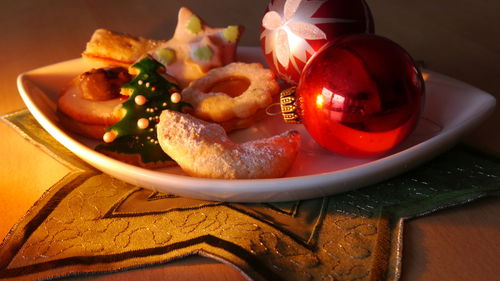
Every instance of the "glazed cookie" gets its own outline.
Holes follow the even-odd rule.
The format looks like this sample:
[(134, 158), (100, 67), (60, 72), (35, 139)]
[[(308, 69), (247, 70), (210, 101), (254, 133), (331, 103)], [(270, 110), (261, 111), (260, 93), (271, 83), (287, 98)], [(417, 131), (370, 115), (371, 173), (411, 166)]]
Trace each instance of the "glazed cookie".
[(178, 22), (173, 37), (168, 41), (162, 44), (154, 50), (148, 53), (167, 67), (167, 72), (178, 79), (182, 87), (187, 86), (190, 82), (203, 76), (211, 69), (222, 66), (234, 61), (237, 44), (242, 34), (243, 30), (242, 26), (233, 25), (223, 28), (213, 28), (206, 24), (202, 19), (187, 8), (181, 7), (178, 14)]
[(161, 111), (167, 109), (181, 111), (190, 105), (181, 101), (180, 88), (176, 85), (167, 81), (160, 73), (166, 69), (160, 63), (149, 57), (145, 57), (131, 67), (138, 73), (131, 81), (122, 86), (122, 92), (125, 92), (131, 96), (120, 106), (124, 116), (116, 123), (108, 127), (102, 137), (104, 142), (96, 147), (95, 150), (124, 162), (148, 168), (156, 168), (174, 164), (173, 160), (160, 148), (156, 135), (156, 129)]
[(237, 44), (243, 32), (243, 26), (232, 25), (222, 28), (213, 28), (206, 24), (202, 19), (183, 6), (178, 13), (178, 22), (173, 37), (169, 40), (156, 40), (140, 37), (136, 37), (126, 34), (103, 29), (96, 29), (82, 54), (83, 58), (96, 60), (107, 65), (129, 66), (147, 54), (167, 67), (167, 72), (178, 80), (181, 87), (185, 87), (192, 81), (202, 76), (209, 70), (216, 67), (222, 66), (234, 61)]
[(207, 73), (204, 77), (194, 81), (182, 92), (183, 99), (194, 107), (194, 115), (201, 119), (219, 123), (228, 131), (239, 128), (244, 128), (250, 126), (256, 117), (256, 114), (262, 111), (272, 103), (273, 98), (279, 91), (279, 86), (275, 79), (274, 74), (269, 69), (265, 69), (260, 63), (247, 63), (235, 62), (222, 67), (213, 69)]
[(63, 89), (58, 99), (57, 105), (57, 109), (61, 124), (66, 128), (79, 134), (92, 138), (100, 139), (103, 133), (105, 128), (119, 121), (122, 118), (121, 103), (128, 98), (120, 94), (120, 88), (122, 84), (129, 82), (131, 78), (126, 69), (119, 67), (93, 69), (84, 73), (73, 79), (67, 87)]
[(227, 136), (225, 131), (220, 125), (204, 121), (196, 118), (191, 115), (168, 110), (164, 110), (161, 115), (158, 127), (158, 140), (163, 150), (178, 163), (181, 168), (189, 175), (199, 177), (229, 179), (244, 179), (273, 178), (283, 176), (292, 164), (297, 154), (300, 144), (300, 134), (296, 131), (288, 131), (279, 135), (269, 138), (246, 142), (241, 144), (234, 143)]

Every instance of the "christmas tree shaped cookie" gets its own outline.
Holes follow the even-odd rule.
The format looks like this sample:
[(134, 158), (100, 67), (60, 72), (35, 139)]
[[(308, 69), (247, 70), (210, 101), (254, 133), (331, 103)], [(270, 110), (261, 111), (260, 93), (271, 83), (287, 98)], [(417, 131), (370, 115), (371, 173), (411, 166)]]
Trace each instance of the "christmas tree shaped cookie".
[(107, 128), (103, 138), (104, 142), (95, 148), (99, 152), (128, 163), (149, 168), (156, 168), (166, 166), (174, 163), (172, 159), (166, 154), (163, 151), (158, 143), (156, 131), (156, 125), (159, 121), (159, 117), (161, 112), (166, 109), (173, 110), (181, 112), (186, 107), (190, 107), (190, 105), (181, 101), (180, 88), (176, 85), (169, 82), (160, 74), (165, 71), (163, 65), (150, 57), (145, 57), (132, 66), (138, 73), (134, 79), (122, 86), (122, 91), (131, 96), (123, 103), (121, 108), (124, 112), (123, 117), (120, 121)]

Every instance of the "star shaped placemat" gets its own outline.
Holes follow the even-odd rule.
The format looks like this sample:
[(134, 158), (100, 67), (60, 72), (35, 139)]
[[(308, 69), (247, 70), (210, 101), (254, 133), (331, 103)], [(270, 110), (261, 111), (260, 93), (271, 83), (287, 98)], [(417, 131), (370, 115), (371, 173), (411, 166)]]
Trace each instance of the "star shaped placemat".
[(405, 219), (423, 215), (443, 208), (468, 202), (484, 196), (500, 194), (500, 162), (463, 147), (457, 147), (422, 166), (407, 173), (384, 182), (357, 190), (328, 197), (294, 202), (245, 204), (204, 201), (155, 192), (119, 181), (89, 166), (62, 146), (42, 129), (27, 110), (3, 116), (4, 120), (30, 141), (72, 169), (70, 173), (49, 189), (7, 236), (0, 249), (0, 279), (15, 280), (47, 279), (93, 273), (118, 271), (163, 263), (189, 255), (202, 255), (232, 264), (253, 280), (397, 280), (401, 272), (402, 226)]

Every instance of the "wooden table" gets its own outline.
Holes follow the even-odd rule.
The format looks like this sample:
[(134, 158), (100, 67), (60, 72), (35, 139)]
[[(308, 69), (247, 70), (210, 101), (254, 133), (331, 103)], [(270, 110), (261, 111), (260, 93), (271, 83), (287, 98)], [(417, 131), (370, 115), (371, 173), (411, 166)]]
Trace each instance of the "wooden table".
[[(8, 113), (25, 107), (16, 90), (15, 77), (21, 72), (79, 56), (92, 32), (100, 27), (158, 39), (169, 39), (175, 26), (178, 8), (183, 5), (191, 8), (210, 24), (216, 26), (239, 23), (247, 27), (240, 45), (258, 45), (258, 31), (267, 0), (246, 1), (212, 0), (208, 6), (206, 1), (135, 1), (47, 0), (43, 1), (5, 1), (0, 10), (0, 94), (2, 98), (0, 113)], [(455, 0), (429, 1), (368, 0), (374, 16), (377, 33), (388, 37), (402, 45), (418, 60), (423, 60), (428, 68), (462, 80), (500, 97), (500, 29), (497, 22), (497, 13), (500, 9), (500, 2)], [(460, 207), (450, 209), (407, 222), (404, 241), (403, 280), (495, 280), (500, 274), (500, 199), (489, 198)], [(0, 228), (0, 240), (43, 193), (48, 188), (68, 172), (66, 168), (26, 141), (2, 122), (0, 128)], [(100, 280), (146, 279), (151, 280), (245, 280), (238, 271), (226, 265), (204, 258), (189, 258), (165, 266), (89, 278)], [(465, 138), (465, 142), (490, 153), (500, 155), (500, 134), (498, 128), (500, 113), (498, 109), (483, 125)]]

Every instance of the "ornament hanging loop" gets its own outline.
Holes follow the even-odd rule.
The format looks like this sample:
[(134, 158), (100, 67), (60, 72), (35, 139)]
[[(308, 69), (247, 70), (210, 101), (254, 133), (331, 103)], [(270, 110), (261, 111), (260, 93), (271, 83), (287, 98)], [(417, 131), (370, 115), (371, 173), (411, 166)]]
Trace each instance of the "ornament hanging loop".
[(296, 87), (292, 87), (284, 90), (280, 93), (280, 97), (281, 113), (283, 118), (286, 123), (292, 124), (296, 124), (301, 123), (299, 114), (297, 114), (298, 107), (296, 94), (295, 96)]
[(266, 107), (265, 111), (268, 116), (274, 116), (281, 115), (280, 103), (276, 102), (277, 103), (273, 103)]

